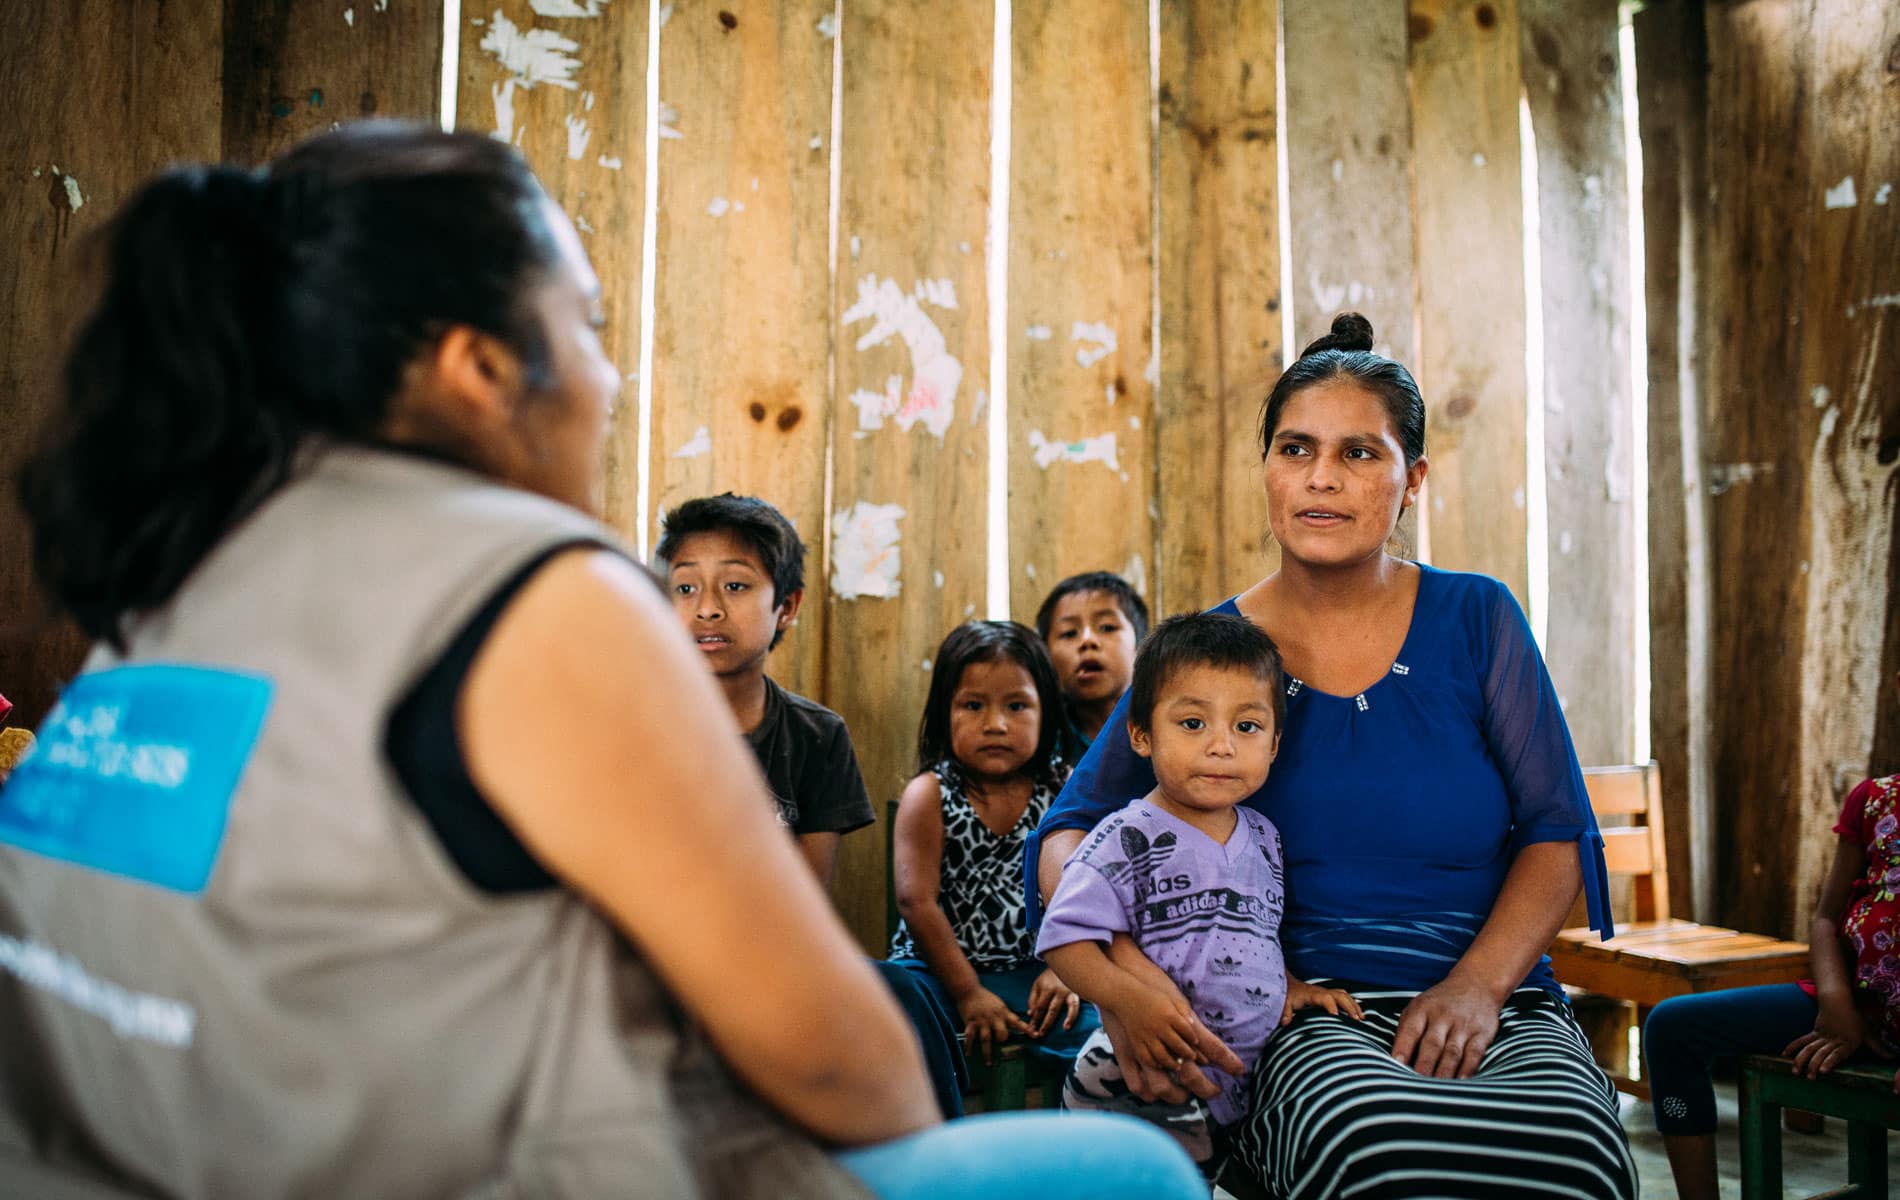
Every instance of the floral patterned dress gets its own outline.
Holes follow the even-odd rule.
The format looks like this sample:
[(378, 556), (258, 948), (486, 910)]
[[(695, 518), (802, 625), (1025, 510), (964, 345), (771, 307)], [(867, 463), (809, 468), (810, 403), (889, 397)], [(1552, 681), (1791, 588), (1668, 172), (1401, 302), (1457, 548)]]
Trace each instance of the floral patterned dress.
[(1855, 884), (1839, 928), (1855, 952), (1854, 972), (1856, 991), (1864, 1006), (1877, 1009), (1868, 1017), (1887, 1054), (1900, 1053), (1900, 775), (1867, 780), (1850, 793), (1835, 831), (1863, 846), (1866, 860), (1865, 874)]

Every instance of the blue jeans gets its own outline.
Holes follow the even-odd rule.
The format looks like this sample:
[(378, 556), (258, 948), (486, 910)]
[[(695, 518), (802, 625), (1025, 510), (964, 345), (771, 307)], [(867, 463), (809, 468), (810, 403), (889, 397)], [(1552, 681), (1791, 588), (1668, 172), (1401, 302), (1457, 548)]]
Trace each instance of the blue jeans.
[[(1099, 1015), (1093, 1005), (1082, 1003), (1073, 1029), (1062, 1029), (1059, 1023), (1040, 1039), (1024, 1039), (1039, 1056), (1059, 1061), (1065, 1068), (1072, 1063), (1091, 1033), (1100, 1027)], [(998, 996), (1011, 1010), (1019, 1015), (1027, 1014), (1029, 993), (1034, 981), (1046, 969), (1042, 963), (1034, 963), (1005, 972), (977, 972), (981, 985)], [(916, 959), (894, 959), (893, 964), (907, 969), (936, 997), (960, 1032), (962, 1027), (956, 1004), (946, 989), (923, 961)]]
[(1104, 1114), (1004, 1113), (973, 1116), (882, 1145), (839, 1153), (838, 1160), (882, 1200), (1034, 1200), (1050, 1196), (1087, 1194), (1094, 1200), (1206, 1200), (1209, 1188), (1189, 1158), (1165, 1133), (1135, 1118)]
[(1732, 989), (1670, 998), (1654, 1008), (1645, 1022), (1643, 1042), (1657, 1130), (1666, 1135), (1701, 1135), (1714, 1133), (1717, 1122), (1710, 1068), (1716, 1058), (1756, 1054), (1779, 1054), (1794, 1039), (1813, 1030), (1818, 1011), (1818, 1002), (1793, 983)]

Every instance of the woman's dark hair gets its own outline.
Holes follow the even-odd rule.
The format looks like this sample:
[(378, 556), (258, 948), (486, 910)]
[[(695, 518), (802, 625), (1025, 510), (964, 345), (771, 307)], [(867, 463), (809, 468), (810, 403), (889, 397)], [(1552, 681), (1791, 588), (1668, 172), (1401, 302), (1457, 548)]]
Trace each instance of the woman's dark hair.
[(1282, 373), (1263, 404), (1260, 431), (1263, 460), (1269, 452), (1285, 406), (1292, 397), (1309, 386), (1335, 378), (1350, 379), (1380, 399), (1403, 447), (1407, 467), (1424, 457), (1426, 421), (1424, 401), (1414, 377), (1403, 365), (1372, 352), (1374, 333), (1371, 323), (1360, 313), (1348, 312), (1335, 316), (1329, 333), (1307, 345), (1297, 360)]
[[(174, 167), (144, 184), (102, 231), (103, 292), (74, 338), (62, 375), (63, 396), (18, 482), (38, 576), (55, 603), (91, 635), (122, 646), (125, 617), (164, 605), (217, 541), (293, 473), (302, 446), (317, 439), (373, 442), (384, 425), (405, 368), (454, 325), (469, 326), (504, 341), (521, 357), (529, 387), (545, 387), (552, 379), (546, 337), (532, 306), (532, 290), (558, 262), (559, 250), (543, 212), (544, 194), (519, 154), (494, 139), (393, 122), (366, 122), (308, 139), (262, 170), (199, 166)], [(442, 445), (417, 448), (455, 458), (454, 434), (444, 430)]]
[(1032, 629), (1012, 621), (969, 621), (950, 631), (935, 655), (930, 686), (919, 728), (917, 770), (921, 773), (942, 762), (953, 761), (950, 727), (951, 705), (965, 669), (972, 664), (1009, 661), (1021, 666), (1030, 676), (1040, 700), (1041, 722), (1036, 750), (1023, 770), (1050, 783), (1058, 732), (1067, 720), (1056, 672), (1043, 643)]
[(1130, 691), (1128, 715), (1131, 724), (1144, 731), (1151, 729), (1152, 715), (1164, 689), (1180, 673), (1198, 667), (1244, 670), (1256, 677), (1269, 697), (1276, 732), (1284, 728), (1286, 698), (1284, 668), (1278, 649), (1268, 634), (1242, 616), (1212, 612), (1182, 614), (1162, 621), (1137, 654)]
[[(695, 534), (724, 531), (737, 537), (753, 550), (773, 585), (774, 607), (782, 607), (789, 595), (804, 589), (804, 546), (791, 522), (775, 507), (760, 499), (728, 493), (688, 500), (666, 513), (662, 520), (662, 535), (655, 553), (669, 568), (686, 539)], [(775, 632), (771, 645), (775, 649), (785, 633), (782, 629)]]

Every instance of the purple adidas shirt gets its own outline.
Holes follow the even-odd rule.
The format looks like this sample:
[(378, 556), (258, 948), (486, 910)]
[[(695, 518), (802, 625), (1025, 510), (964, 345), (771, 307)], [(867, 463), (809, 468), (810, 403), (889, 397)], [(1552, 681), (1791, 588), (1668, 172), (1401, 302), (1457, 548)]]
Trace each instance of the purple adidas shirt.
[[(1279, 834), (1270, 821), (1252, 808), (1239, 807), (1237, 825), (1225, 845), (1143, 800), (1135, 800), (1097, 825), (1070, 859), (1043, 919), (1036, 952), (1081, 941), (1107, 942), (1123, 931), (1180, 987), (1201, 1020), (1251, 1068), (1278, 1025), (1286, 1004), (1287, 976), (1278, 937), (1284, 906), (1284, 868)], [(1209, 1106), (1216, 1122), (1227, 1125), (1245, 1115), (1248, 1100), (1244, 1080), (1210, 1068), (1203, 1068), (1222, 1090)]]

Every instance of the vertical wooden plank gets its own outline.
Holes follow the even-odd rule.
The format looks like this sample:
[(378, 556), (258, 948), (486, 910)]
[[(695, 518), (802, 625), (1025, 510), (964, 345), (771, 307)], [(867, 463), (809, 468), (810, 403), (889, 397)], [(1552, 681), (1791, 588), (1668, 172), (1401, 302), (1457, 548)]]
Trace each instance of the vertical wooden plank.
[[(754, 495), (775, 505), (793, 521), (808, 546), (806, 614), (824, 613), (825, 471), (830, 358), (829, 159), (834, 44), (829, 0), (728, 0), (718, 3), (676, 2), (660, 33), (660, 110), (651, 469), (655, 529), (665, 509), (696, 496), (726, 491)], [(772, 657), (771, 672), (786, 688), (822, 700), (822, 622), (805, 618)]]
[(1521, 29), (1525, 89), (1537, 147), (1541, 280), (1543, 343), (1544, 464), (1547, 490), (1550, 613), (1545, 653), (1580, 759), (1591, 765), (1629, 762), (1634, 752), (1635, 542), (1632, 464), (1634, 429), (1630, 374), (1629, 233), (1617, 0), (1522, 0)]
[(261, 164), (304, 137), (346, 121), (373, 116), (439, 119), (442, 48), (442, 0), (329, 0), (321, 4), (286, 0), (225, 0), (223, 151), (232, 162)]
[(1716, 924), (1713, 807), (1709, 784), (1709, 617), (1708, 498), (1702, 471), (1698, 282), (1702, 270), (1707, 186), (1706, 108), (1708, 63), (1701, 5), (1680, 1), (1648, 5), (1633, 16), (1639, 131), (1642, 154), (1648, 373), (1649, 593), (1652, 756), (1659, 762), (1666, 827), (1682, 832), (1668, 840), (1672, 911)]
[[(1412, 190), (1412, 122), (1408, 75), (1408, 19), (1406, 0), (1334, 0), (1328, 3), (1283, 4), (1290, 255), (1294, 339), (1287, 356), (1329, 331), (1332, 318), (1341, 311), (1359, 310), (1374, 324), (1377, 352), (1420, 372)], [(1397, 533), (1398, 548), (1409, 555), (1418, 549), (1417, 507), (1405, 511)]]
[(1165, 0), (1160, 9), (1158, 226), (1161, 384), (1154, 403), (1158, 571), (1151, 584), (1159, 614), (1201, 608), (1246, 587), (1272, 566), (1256, 430), (1258, 405), (1277, 375), (1282, 356), (1276, 118), (1276, 4), (1245, 0)]
[(1798, 568), (1808, 557), (1803, 492), (1817, 415), (1794, 389), (1799, 373), (1797, 338), (1761, 332), (1787, 329), (1791, 298), (1805, 295), (1810, 221), (1802, 193), (1811, 177), (1810, 125), (1802, 119), (1810, 33), (1807, 0), (1771, 0), (1705, 10), (1711, 67), (1708, 119), (1710, 270), (1699, 298), (1709, 324), (1709, 354), (1704, 361), (1712, 583), (1712, 786), (1725, 811), (1717, 826), (1717, 885), (1725, 918), (1742, 928), (1788, 935), (1794, 932), (1786, 897), (1798, 866), (1801, 824), (1789, 822), (1801, 805), (1800, 695), (1807, 589)]
[[(626, 380), (608, 438), (601, 502), (603, 516), (632, 544), (637, 539), (637, 512), (644, 464), (639, 463), (637, 385), (645, 171), (645, 118), (650, 0), (622, 0), (598, 9), (575, 7), (591, 17), (539, 18), (530, 0), (494, 0), (467, 7), (459, 37), (460, 74), (456, 120), (459, 129), (489, 133), (520, 148), (553, 198), (577, 225), (600, 282), (607, 325), (601, 341)], [(556, 56), (531, 57), (525, 48), (552, 38)]]
[(44, 627), (37, 622), (43, 603), (32, 581), (29, 534), (14, 499), (14, 475), (57, 399), (59, 360), (86, 289), (77, 250), (148, 174), (174, 161), (213, 161), (219, 156), (221, 101), (216, 63), (222, 42), (220, 6), (212, 0), (189, 3), (90, 1), (82, 3), (38, 3), (11, 7), (7, 35), (0, 42), (0, 167), (7, 184), (0, 201), (0, 239), (8, 265), (0, 279), (0, 481), (0, 691), (16, 704), (15, 724), (36, 725), (83, 656), (86, 640), (69, 626)]
[(1008, 305), (1011, 610), (1019, 620), (1030, 621), (1047, 589), (1068, 573), (1094, 569), (1119, 570), (1150, 598), (1155, 547), (1153, 436), (1153, 180), (1148, 7), (1144, 0), (1025, 0), (1012, 7), (1013, 40)]
[(1507, 584), (1523, 605), (1528, 602), (1523, 226), (1519, 112), (1521, 86), (1517, 0), (1413, 0), (1409, 7), (1417, 256), (1421, 318), (1420, 381), (1427, 401), (1431, 470), (1426, 487), (1431, 554), (1438, 566), (1489, 573)]
[(1288, 189), (1294, 342), (1289, 354), (1328, 331), (1334, 315), (1343, 310), (1359, 310), (1373, 322), (1380, 353), (1416, 369), (1417, 351), (1411, 162), (1413, 139), (1409, 84), (1406, 0), (1334, 0), (1328, 3), (1284, 4)]
[[(1800, 348), (1799, 370), (1789, 391), (1752, 388), (1752, 403), (1776, 413), (1791, 405), (1802, 412), (1793, 456), (1805, 460), (1805, 550), (1794, 570), (1807, 591), (1798, 691), (1801, 773), (1782, 827), (1801, 830), (1798, 853), (1781, 886), (1781, 928), (1802, 931), (1838, 840), (1828, 832), (1848, 791), (1871, 771), (1878, 709), (1900, 663), (1884, 634), (1895, 597), (1888, 587), (1895, 559), (1896, 498), (1900, 496), (1900, 196), (1900, 6), (1878, 0), (1813, 0), (1801, 115), (1809, 127), (1811, 166), (1804, 185), (1786, 192), (1785, 223), (1810, 223), (1804, 289), (1794, 298), (1802, 321), (1787, 334)], [(1741, 727), (1726, 732), (1736, 750), (1757, 740)], [(1748, 676), (1736, 674), (1730, 690), (1743, 690)]]
[[(905, 0), (860, 0), (845, 7), (841, 30), (840, 267), (836, 304), (837, 365), (832, 439), (834, 516), (833, 587), (824, 614), (828, 695), (848, 721), (879, 818), (914, 770), (916, 724), (929, 687), (928, 661), (948, 629), (981, 611), (985, 590), (989, 432), (987, 410), (989, 348), (985, 240), (988, 221), (994, 9), (989, 0), (942, 0), (925, 19)], [(869, 951), (885, 954), (886, 838), (868, 831), (844, 840), (834, 891), (841, 911)], [(878, 522), (886, 504), (900, 507), (897, 571), (882, 570), (855, 554), (852, 540)], [(867, 686), (867, 663), (879, 664), (876, 686)]]

